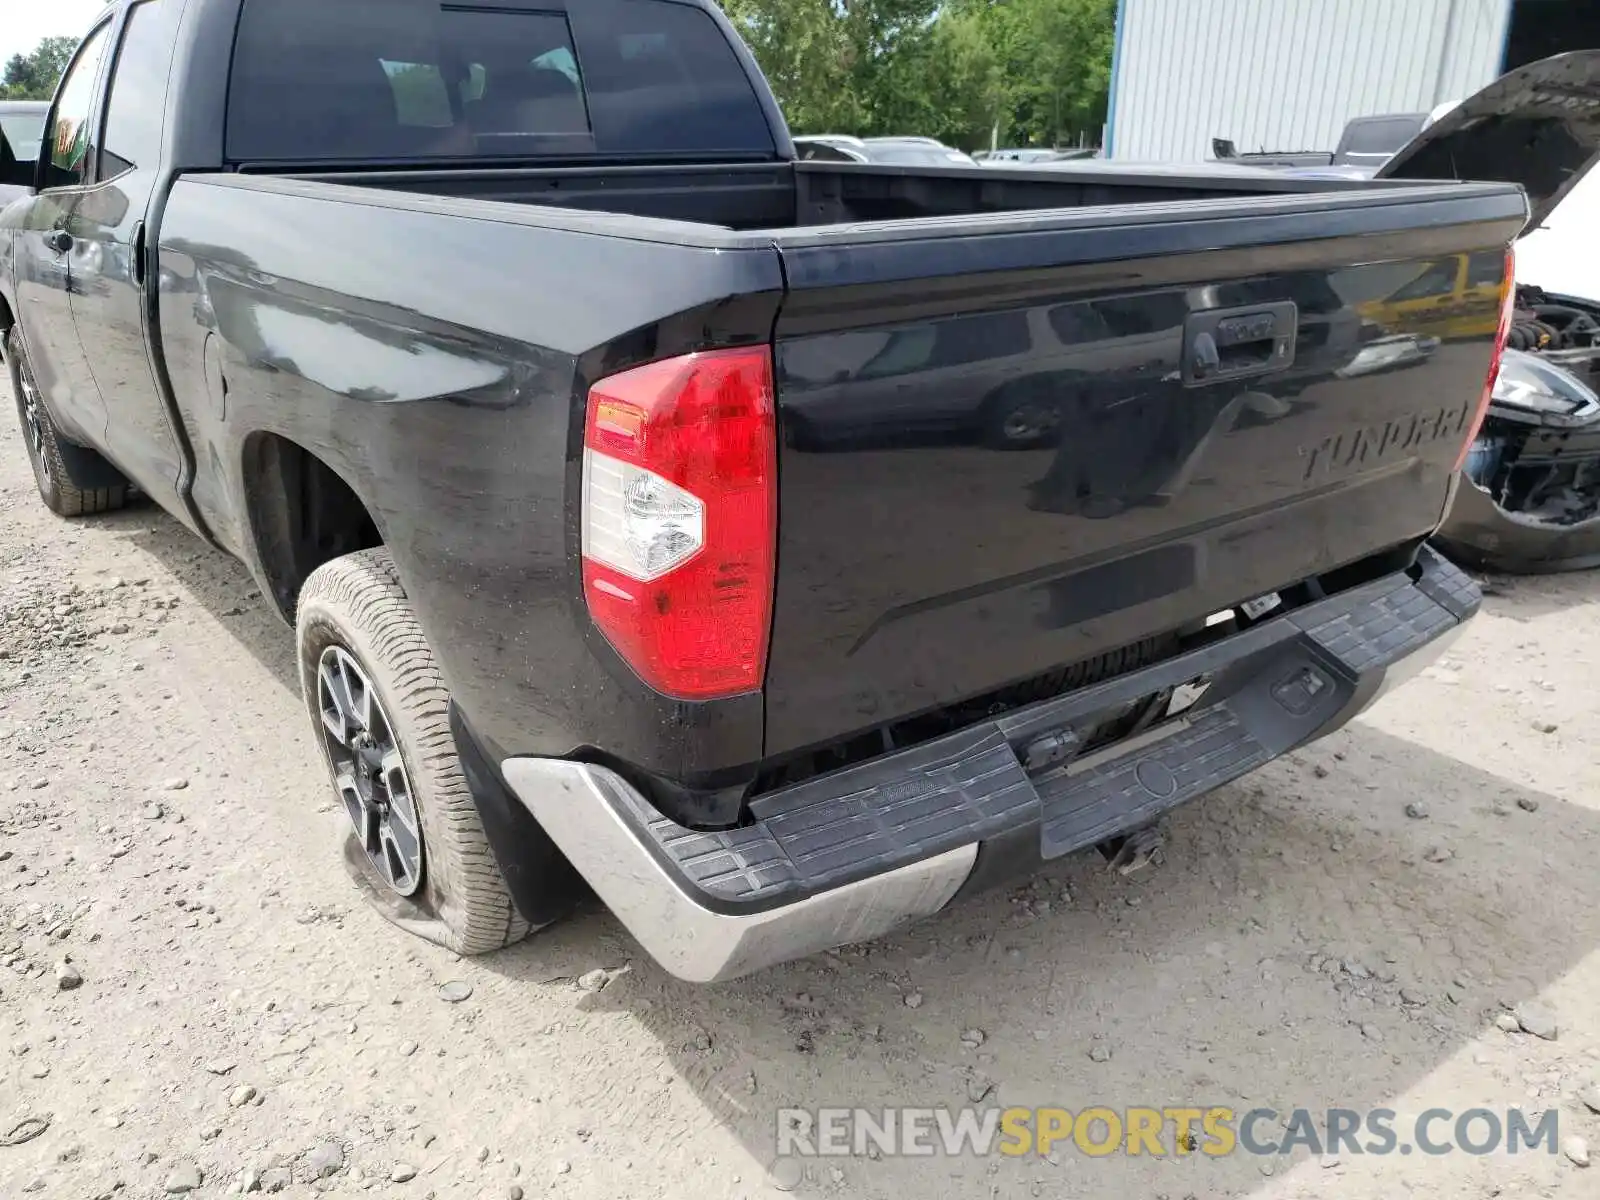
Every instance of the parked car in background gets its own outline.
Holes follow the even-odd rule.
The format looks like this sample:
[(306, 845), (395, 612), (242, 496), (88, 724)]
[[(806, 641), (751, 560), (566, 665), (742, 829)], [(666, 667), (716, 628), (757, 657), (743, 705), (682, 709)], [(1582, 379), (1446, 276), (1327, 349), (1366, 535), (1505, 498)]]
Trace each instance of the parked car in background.
[(974, 166), (976, 162), (965, 152), (930, 138), (912, 137), (873, 137), (863, 139), (867, 161), (887, 165), (951, 165)]
[(1600, 299), (1600, 178), (1584, 179), (1540, 223), (1532, 222), (1519, 247), (1515, 309), (1505, 358), (1498, 375), (1486, 421), (1467, 460), (1464, 479), (1436, 540), (1453, 556), (1471, 565), (1511, 572), (1546, 572), (1600, 566)]
[[(28, 162), (37, 159), (49, 103), (44, 101), (0, 101), (0, 130), (15, 159)], [(0, 208), (16, 197), (26, 194), (26, 188), (0, 183)]]
[(1063, 150), (1043, 149), (993, 152), (980, 160), (984, 166), (1007, 168), (1049, 167), (1067, 163), (1097, 161), (1101, 151), (1093, 148), (1072, 148)]
[[(1507, 350), (1500, 366), (1486, 419), (1466, 458), (1462, 483), (1434, 541), (1452, 557), (1472, 566), (1511, 573), (1535, 573), (1600, 567), (1600, 395), (1573, 371), (1532, 351)], [(1591, 326), (1600, 307), (1590, 306), (1586, 315)], [(1585, 354), (1595, 354), (1592, 341)]]
[(1383, 298), (1364, 303), (1359, 310), (1363, 318), (1385, 328), (1403, 323), (1421, 334), (1443, 340), (1491, 334), (1498, 314), (1482, 312), (1484, 299), (1498, 295), (1503, 277), (1503, 257), (1493, 252), (1478, 252), (1470, 254), (1454, 254), (1431, 261), (1424, 273), (1409, 279)]
[(1219, 137), (1212, 140), (1214, 161), (1257, 167), (1364, 167), (1375, 169), (1406, 145), (1424, 129), (1437, 114), (1448, 109), (1448, 105), (1429, 113), (1398, 113), (1359, 117), (1348, 122), (1336, 148), (1332, 152), (1312, 151), (1285, 152), (1279, 151), (1239, 152), (1232, 140)]
[(845, 135), (806, 135), (793, 137), (797, 160), (806, 161), (869, 162), (866, 146), (861, 138)]
[(1080, 160), (1096, 157), (1100, 152), (1093, 148), (1075, 148), (1057, 149), (1041, 147), (1027, 148), (1008, 148), (979, 152), (971, 157), (988, 165), (1031, 164)]
[[(1380, 128), (1361, 144), (1374, 153), (1332, 165), (1278, 164), (1284, 174), (1303, 179), (1356, 179), (1404, 176), (1524, 179), (1531, 152), (1547, 158), (1531, 217), (1519, 241), (1513, 314), (1505, 362), (1496, 380), (1483, 428), (1465, 463), (1462, 482), (1435, 540), (1455, 558), (1472, 566), (1520, 574), (1600, 567), (1600, 355), (1600, 179), (1577, 171), (1600, 118), (1560, 86), (1563, 71), (1584, 75), (1589, 59), (1581, 52), (1545, 59), (1510, 72), (1461, 102), (1437, 106), (1407, 143), (1373, 163), (1392, 130)], [(1459, 253), (1433, 259), (1422, 273), (1400, 281), (1392, 292), (1359, 306), (1362, 316), (1378, 330), (1399, 324), (1445, 342), (1482, 336), (1491, 319), (1481, 311), (1484, 298), (1498, 288), (1499, 266), (1492, 255)], [(1271, 165), (1272, 155), (1237, 155), (1220, 159), (1244, 169)], [(1384, 345), (1383, 354), (1414, 354), (1402, 341)], [(1479, 140), (1465, 142), (1458, 134), (1479, 126)], [(1534, 146), (1535, 134), (1551, 137), (1548, 146)], [(1502, 120), (1513, 110), (1518, 123)]]
[(975, 160), (988, 163), (1009, 162), (1037, 162), (1053, 160), (1058, 157), (1057, 152), (1049, 148), (1039, 147), (1035, 148), (1001, 148), (985, 152), (973, 156)]
[[(1497, 374), (1486, 419), (1465, 461), (1463, 478), (1435, 541), (1454, 557), (1473, 566), (1510, 572), (1543, 572), (1600, 567), (1600, 247), (1600, 177), (1584, 176), (1583, 165), (1600, 138), (1600, 108), (1571, 82), (1586, 78), (1593, 52), (1576, 52), (1543, 60), (1510, 72), (1459, 104), (1441, 106), (1418, 136), (1371, 174), (1378, 176), (1528, 179), (1532, 213), (1518, 243), (1513, 310), (1504, 360)], [(1493, 264), (1478, 254), (1441, 256), (1417, 278), (1362, 314), (1380, 321), (1399, 320), (1446, 339), (1480, 337), (1484, 320), (1473, 311), (1487, 293)]]
[(976, 165), (975, 160), (964, 152), (931, 138), (909, 136), (860, 138), (846, 135), (799, 135), (793, 139), (798, 159), (802, 161), (832, 161), (874, 163), (888, 165)]

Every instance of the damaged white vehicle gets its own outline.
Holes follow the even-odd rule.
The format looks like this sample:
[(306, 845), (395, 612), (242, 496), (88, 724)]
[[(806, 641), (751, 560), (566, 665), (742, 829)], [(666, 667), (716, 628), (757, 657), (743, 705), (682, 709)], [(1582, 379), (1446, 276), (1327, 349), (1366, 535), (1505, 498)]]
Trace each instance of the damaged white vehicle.
[[(1377, 172), (1378, 176), (1423, 179), (1505, 179), (1523, 184), (1528, 193), (1532, 216), (1516, 247), (1516, 293), (1507, 346), (1479, 436), (1469, 453), (1453, 505), (1435, 538), (1453, 557), (1479, 567), (1510, 572), (1545, 572), (1600, 566), (1600, 340), (1600, 172), (1585, 176), (1600, 154), (1600, 86), (1591, 52), (1555, 56), (1512, 71), (1436, 119)], [(1456, 276), (1445, 266), (1437, 299), (1442, 339), (1479, 332), (1451, 327), (1451, 312), (1475, 311), (1473, 264), (1463, 261)]]

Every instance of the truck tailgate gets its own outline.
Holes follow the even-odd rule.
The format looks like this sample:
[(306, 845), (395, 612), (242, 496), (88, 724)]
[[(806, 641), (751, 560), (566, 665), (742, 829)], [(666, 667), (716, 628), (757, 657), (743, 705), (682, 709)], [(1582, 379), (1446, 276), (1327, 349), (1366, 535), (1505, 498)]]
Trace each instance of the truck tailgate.
[(1424, 186), (797, 230), (778, 237), (789, 289), (776, 329), (777, 392), (782, 429), (778, 574), (766, 696), (768, 756), (814, 747), (1133, 647), (1217, 611), (1428, 534), (1441, 518), (1459, 452), (1482, 391), (1499, 307), (1495, 286), (1429, 292), (1429, 279), (1464, 261), (1467, 275), (1494, 277), (1527, 211), (1520, 191), (1501, 185)]

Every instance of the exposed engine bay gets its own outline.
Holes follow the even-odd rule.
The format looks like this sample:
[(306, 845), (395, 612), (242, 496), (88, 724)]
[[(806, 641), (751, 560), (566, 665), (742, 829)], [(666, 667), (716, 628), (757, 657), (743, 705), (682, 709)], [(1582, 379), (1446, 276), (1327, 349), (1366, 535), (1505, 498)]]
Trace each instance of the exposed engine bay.
[(1519, 285), (1507, 350), (1484, 425), (1465, 465), (1466, 476), (1488, 492), (1500, 509), (1528, 521), (1570, 526), (1600, 515), (1600, 399), (1593, 387), (1600, 382), (1600, 306), (1568, 297), (1549, 296), (1539, 288)]
[(1600, 307), (1567, 297), (1552, 297), (1536, 286), (1518, 285), (1512, 324), (1507, 341), (1507, 349), (1538, 353), (1566, 366), (1581, 378), (1586, 378), (1600, 355)]

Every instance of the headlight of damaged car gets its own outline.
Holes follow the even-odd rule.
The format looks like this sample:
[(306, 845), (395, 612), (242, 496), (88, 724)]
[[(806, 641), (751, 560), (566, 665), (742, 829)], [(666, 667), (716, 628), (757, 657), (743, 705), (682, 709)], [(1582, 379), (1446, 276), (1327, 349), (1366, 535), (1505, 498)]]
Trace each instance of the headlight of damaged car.
[(1525, 351), (1507, 350), (1503, 355), (1491, 398), (1495, 404), (1541, 413), (1571, 415), (1585, 408), (1600, 404), (1600, 396), (1567, 370)]

